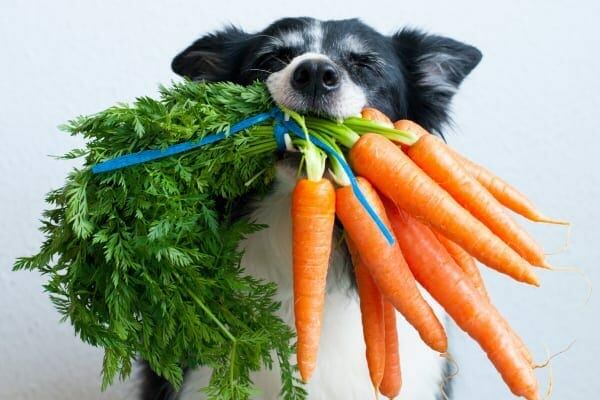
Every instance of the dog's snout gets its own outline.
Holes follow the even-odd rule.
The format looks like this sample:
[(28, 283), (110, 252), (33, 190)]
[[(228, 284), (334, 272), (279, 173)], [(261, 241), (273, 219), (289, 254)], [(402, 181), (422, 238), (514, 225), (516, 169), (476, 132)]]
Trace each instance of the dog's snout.
[(292, 74), (291, 81), (292, 87), (297, 90), (304, 93), (317, 96), (325, 94), (334, 90), (340, 86), (340, 74), (337, 66), (330, 61), (326, 60), (305, 60), (298, 65)]

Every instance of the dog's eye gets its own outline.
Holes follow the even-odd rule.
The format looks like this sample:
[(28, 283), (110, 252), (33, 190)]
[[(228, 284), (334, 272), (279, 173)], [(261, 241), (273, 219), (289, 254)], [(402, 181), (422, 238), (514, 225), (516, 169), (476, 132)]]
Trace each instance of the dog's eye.
[(279, 48), (271, 52), (264, 54), (258, 58), (255, 62), (255, 64), (263, 68), (268, 67), (274, 69), (280, 69), (284, 67), (295, 57), (295, 53), (293, 49), (289, 48)]
[(373, 54), (369, 54), (367, 53), (363, 54), (355, 53), (349, 53), (347, 56), (347, 60), (352, 68), (361, 69), (366, 69), (374, 72), (378, 72), (378, 67), (380, 63), (379, 59)]

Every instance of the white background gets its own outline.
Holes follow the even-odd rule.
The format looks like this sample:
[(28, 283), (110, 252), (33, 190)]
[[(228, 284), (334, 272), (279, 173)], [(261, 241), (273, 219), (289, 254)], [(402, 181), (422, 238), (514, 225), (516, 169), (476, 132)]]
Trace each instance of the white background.
[[(573, 221), (572, 243), (568, 253), (550, 258), (558, 266), (577, 266), (585, 269), (595, 286), (599, 287), (600, 181), (600, 76), (600, 1), (535, 1), (471, 2), (464, 0), (443, 1), (307, 0), (295, 2), (259, 1), (26, 1), (1, 0), (0, 9), (0, 399), (123, 399), (133, 396), (132, 382), (116, 385), (103, 394), (98, 393), (101, 352), (80, 343), (68, 324), (61, 324), (41, 286), (43, 279), (34, 273), (9, 271), (16, 256), (33, 254), (43, 238), (37, 229), (45, 192), (60, 185), (72, 165), (49, 158), (79, 145), (79, 140), (58, 132), (56, 126), (77, 115), (98, 111), (118, 101), (155, 93), (158, 83), (167, 83), (174, 77), (169, 68), (171, 57), (199, 35), (231, 22), (256, 31), (277, 17), (307, 15), (324, 18), (360, 17), (386, 34), (407, 25), (424, 28), (476, 45), (485, 53), (482, 63), (465, 82), (454, 103), (454, 124), (449, 141), (464, 153), (485, 164), (524, 191), (548, 214)], [(592, 399), (600, 392), (598, 373), (600, 293), (584, 305), (586, 285), (577, 274), (541, 272), (542, 289), (526, 288), (488, 271), (484, 274), (494, 300), (531, 347), (537, 359), (544, 359), (546, 346), (552, 353), (577, 340), (571, 350), (553, 361), (555, 399)], [(456, 399), (509, 399), (509, 393), (479, 348), (459, 332), (452, 333), (453, 351), (461, 367), (455, 386)], [(560, 228), (527, 225), (548, 249), (559, 249), (565, 233)], [(542, 385), (547, 382), (548, 369), (538, 371)]]

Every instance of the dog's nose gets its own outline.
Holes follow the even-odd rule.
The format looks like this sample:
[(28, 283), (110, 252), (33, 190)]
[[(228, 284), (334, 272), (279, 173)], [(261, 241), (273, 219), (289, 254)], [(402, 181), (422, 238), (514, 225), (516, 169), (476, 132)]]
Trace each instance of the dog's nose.
[(340, 75), (337, 66), (328, 60), (305, 60), (298, 65), (294, 71), (291, 78), (291, 83), (293, 88), (303, 93), (316, 96), (323, 95), (334, 90), (340, 86)]

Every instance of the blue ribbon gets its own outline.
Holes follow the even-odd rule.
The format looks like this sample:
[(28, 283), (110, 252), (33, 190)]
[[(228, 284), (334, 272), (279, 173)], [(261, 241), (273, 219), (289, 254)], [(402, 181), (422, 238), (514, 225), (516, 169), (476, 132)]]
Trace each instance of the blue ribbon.
[[(300, 126), (293, 120), (286, 120), (283, 112), (278, 108), (274, 108), (269, 112), (258, 114), (232, 125), (228, 131), (207, 135), (198, 140), (185, 142), (173, 145), (163, 149), (146, 150), (117, 157), (94, 165), (91, 169), (92, 173), (96, 174), (113, 171), (178, 154), (223, 140), (227, 137), (272, 119), (274, 120), (274, 135), (278, 151), (282, 152), (286, 151), (285, 134), (289, 132), (302, 139), (306, 139), (304, 132)], [(328, 155), (334, 157), (347, 175), (354, 193), (361, 204), (373, 220), (390, 245), (396, 243), (393, 235), (365, 197), (354, 174), (345, 159), (326, 143), (309, 134), (309, 140)]]
[(205, 136), (199, 140), (184, 142), (170, 146), (165, 149), (159, 149), (145, 150), (135, 153), (125, 155), (99, 163), (93, 166), (91, 170), (95, 174), (112, 171), (167, 157), (220, 141), (228, 136), (252, 127), (256, 125), (267, 121), (273, 118), (274, 111), (266, 113), (262, 113), (243, 120), (231, 126), (228, 132), (222, 132)]

